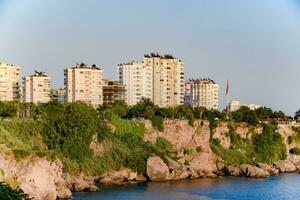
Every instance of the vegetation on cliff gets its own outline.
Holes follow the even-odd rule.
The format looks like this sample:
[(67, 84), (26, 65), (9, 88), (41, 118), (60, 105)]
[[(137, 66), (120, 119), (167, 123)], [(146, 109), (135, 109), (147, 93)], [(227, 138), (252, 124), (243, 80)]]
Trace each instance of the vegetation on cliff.
[(229, 125), (229, 130), (228, 137), (230, 138), (231, 144), (229, 149), (224, 148), (217, 139), (212, 139), (211, 144), (212, 150), (224, 160), (228, 164), (245, 164), (266, 163), (270, 164), (275, 162), (279, 160), (283, 160), (287, 158), (287, 149), (284, 143), (283, 138), (277, 131), (275, 126), (270, 124), (262, 124), (263, 130), (261, 134), (253, 134), (252, 138), (243, 139), (238, 135), (236, 134), (235, 129), (233, 125)]
[[(212, 133), (221, 121), (227, 121), (226, 112), (201, 108), (192, 109), (186, 106), (179, 106), (172, 108), (160, 108), (147, 99), (142, 99), (136, 106), (128, 106), (122, 101), (116, 101), (111, 107), (103, 106), (95, 109), (91, 106), (81, 102), (69, 103), (61, 103), (54, 101), (39, 105), (27, 104), (21, 104), (17, 102), (0, 102), (0, 146), (1, 152), (12, 151), (19, 158), (33, 154), (47, 156), (50, 160), (58, 156), (63, 162), (65, 171), (75, 174), (82, 172), (90, 175), (101, 174), (107, 171), (120, 169), (122, 167), (127, 167), (144, 174), (146, 170), (146, 162), (149, 156), (156, 154), (166, 161), (170, 158), (177, 159), (170, 142), (162, 138), (158, 138), (155, 144), (144, 141), (145, 127), (134, 119), (149, 119), (158, 130), (164, 131), (163, 119), (183, 119), (188, 120), (189, 124), (193, 125), (195, 119), (208, 120), (210, 129)], [(211, 146), (215, 153), (229, 163), (235, 163), (272, 162), (286, 157), (286, 152), (280, 136), (273, 127), (265, 126), (262, 134), (254, 136), (251, 141), (239, 137), (235, 132), (235, 126), (230, 126), (228, 136), (232, 142), (230, 149), (223, 148), (217, 139), (211, 139)], [(259, 122), (258, 118), (282, 116), (282, 112), (274, 112), (266, 107), (252, 111), (243, 107), (231, 115), (234, 122), (246, 122), (255, 127)], [(97, 143), (104, 144), (104, 149), (101, 153), (95, 154), (90, 146), (96, 134)], [(295, 135), (292, 139), (296, 140), (299, 136)]]
[(31, 200), (31, 198), (21, 190), (19, 188), (15, 189), (11, 188), (10, 185), (7, 184), (2, 182), (1, 184), (0, 182), (0, 199), (3, 200)]

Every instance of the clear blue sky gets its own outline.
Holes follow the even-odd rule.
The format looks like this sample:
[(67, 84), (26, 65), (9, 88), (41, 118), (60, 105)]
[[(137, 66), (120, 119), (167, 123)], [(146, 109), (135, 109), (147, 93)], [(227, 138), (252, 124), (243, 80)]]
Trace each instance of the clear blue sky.
[(54, 87), (63, 87), (63, 69), (81, 61), (102, 66), (106, 77), (115, 78), (115, 64), (132, 60), (142, 60), (143, 54), (148, 52), (170, 53), (183, 60), (185, 64), (186, 78), (209, 77), (216, 80), (220, 85), (221, 109), (226, 104), (225, 89), (226, 81), (229, 77), (231, 84), (231, 98), (247, 103), (262, 104), (291, 114), (300, 107), (300, 1), (295, 0), (148, 0), (68, 0), (0, 0), (0, 61), (22, 65), (22, 76), (32, 73), (34, 69), (43, 70), (52, 76)]

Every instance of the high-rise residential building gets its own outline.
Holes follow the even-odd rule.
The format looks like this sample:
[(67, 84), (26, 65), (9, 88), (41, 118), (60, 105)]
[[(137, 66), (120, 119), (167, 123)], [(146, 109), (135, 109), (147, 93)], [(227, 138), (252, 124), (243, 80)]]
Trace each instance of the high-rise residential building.
[(35, 71), (34, 75), (28, 76), (23, 78), (23, 102), (28, 103), (45, 103), (49, 101), (50, 101), (51, 84), (50, 79), (51, 79), (45, 72), (41, 72)]
[(142, 98), (147, 98), (151, 100), (153, 100), (153, 70), (151, 66), (145, 65), (145, 63), (141, 62), (135, 62), (131, 62), (117, 65), (117, 80), (118, 78), (120, 84), (124, 85), (126, 90), (125, 95), (125, 102), (129, 105), (134, 105), (139, 102)]
[(182, 61), (176, 58), (171, 55), (161, 55), (153, 53), (149, 55), (144, 55), (144, 64), (151, 67), (153, 71), (153, 103), (161, 107), (170, 107), (183, 104), (184, 102), (184, 66)]
[(13, 65), (0, 62), (0, 101), (6, 101), (21, 100), (20, 80), (20, 67), (16, 65)]
[(208, 78), (206, 79), (191, 79), (185, 83), (185, 92), (186, 90), (185, 97), (185, 104), (190, 106), (194, 108), (197, 107), (204, 107), (208, 109), (218, 109), (219, 93), (219, 85), (212, 80)]
[(125, 100), (125, 86), (119, 83), (119, 81), (111, 80), (103, 80), (103, 104), (106, 105), (112, 105), (115, 101), (120, 100)]
[(89, 66), (83, 63), (79, 63), (81, 64), (76, 64), (76, 66), (65, 69), (64, 74), (65, 78), (64, 82), (65, 86), (65, 95), (66, 101), (71, 102), (82, 101), (90, 104), (96, 107), (103, 104), (102, 85), (103, 72), (100, 68), (95, 65)]

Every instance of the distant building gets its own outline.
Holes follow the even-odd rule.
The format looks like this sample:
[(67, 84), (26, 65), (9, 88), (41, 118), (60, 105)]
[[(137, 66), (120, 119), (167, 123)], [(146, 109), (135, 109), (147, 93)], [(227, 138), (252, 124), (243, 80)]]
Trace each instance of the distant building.
[(161, 55), (153, 53), (144, 56), (144, 64), (151, 67), (153, 71), (153, 103), (161, 107), (171, 107), (184, 104), (184, 66), (183, 62), (179, 59), (175, 58), (171, 55)]
[(142, 98), (147, 98), (153, 100), (153, 84), (152, 77), (153, 71), (151, 67), (144, 64), (145, 63), (139, 62), (129, 62), (131, 63), (126, 63), (117, 65), (117, 77), (119, 81), (119, 83), (125, 86), (125, 101), (129, 106), (134, 105), (138, 103)]
[(184, 102), (184, 67), (182, 61), (173, 57), (172, 55), (161, 55), (152, 53), (149, 55), (144, 55), (144, 62), (132, 62), (124, 64), (119, 64), (117, 67), (117, 77), (120, 83), (125, 85), (126, 89), (126, 96), (125, 98), (128, 105), (134, 105), (142, 99), (143, 97), (151, 100), (157, 105), (161, 107), (170, 107), (183, 104)]
[(192, 82), (188, 81), (185, 82), (185, 83), (184, 104), (190, 107), (193, 107), (192, 94)]
[(102, 105), (103, 101), (102, 88), (102, 82), (103, 72), (100, 68), (95, 65), (89, 66), (83, 63), (80, 63), (73, 67), (68, 68), (64, 70), (64, 74), (65, 78), (64, 82), (65, 86), (65, 93), (66, 101), (71, 102), (82, 101), (90, 104), (96, 107)]
[(59, 101), (60, 102), (64, 102), (65, 100), (65, 90), (62, 88), (58, 88), (60, 89), (52, 89), (51, 92), (51, 100)]
[(117, 100), (125, 100), (125, 86), (121, 84), (117, 81), (111, 80), (103, 80), (103, 104), (106, 105), (111, 105)]
[(231, 101), (229, 105), (230, 111), (231, 112), (233, 112), (239, 109), (240, 109), (240, 107), (244, 106), (249, 108), (251, 110), (255, 110), (263, 106), (259, 105), (251, 104), (241, 104), (240, 101)]
[(51, 78), (44, 72), (40, 72), (36, 71), (33, 75), (29, 76), (23, 78), (23, 102), (28, 103), (45, 103), (49, 101), (50, 101), (51, 84), (50, 81)]
[(20, 67), (16, 65), (13, 65), (0, 62), (0, 101), (6, 101), (21, 100), (21, 96), (20, 79)]
[(212, 80), (213, 79), (206, 78), (204, 79), (191, 79), (185, 83), (185, 104), (193, 108), (198, 107), (204, 107), (208, 109), (218, 109), (219, 99), (219, 85)]

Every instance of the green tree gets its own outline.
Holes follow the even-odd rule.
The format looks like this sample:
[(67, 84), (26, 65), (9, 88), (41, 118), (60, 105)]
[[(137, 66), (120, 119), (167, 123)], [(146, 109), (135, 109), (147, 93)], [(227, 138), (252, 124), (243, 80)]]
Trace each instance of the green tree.
[(3, 200), (31, 200), (31, 198), (20, 189), (13, 189), (7, 184), (2, 182), (1, 184), (0, 182), (0, 199)]
[(272, 115), (273, 117), (273, 110), (270, 108), (265, 107), (261, 107), (255, 110), (255, 111), (258, 118), (261, 119), (271, 118)]
[(246, 106), (242, 106), (241, 108), (231, 114), (232, 118), (235, 122), (245, 122), (249, 124), (250, 125), (257, 125), (259, 121), (255, 111), (251, 110), (247, 107)]
[(126, 101), (120, 100), (113, 102), (111, 109), (113, 113), (114, 113), (122, 118), (127, 116), (128, 112), (128, 105), (124, 102)]
[(16, 117), (18, 113), (19, 109), (19, 103), (17, 102), (10, 102), (0, 101), (0, 117), (5, 118), (7, 118)]

